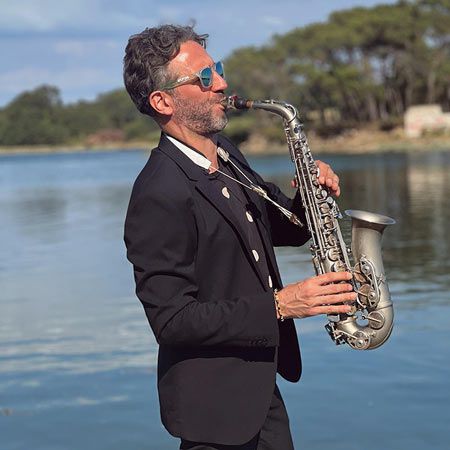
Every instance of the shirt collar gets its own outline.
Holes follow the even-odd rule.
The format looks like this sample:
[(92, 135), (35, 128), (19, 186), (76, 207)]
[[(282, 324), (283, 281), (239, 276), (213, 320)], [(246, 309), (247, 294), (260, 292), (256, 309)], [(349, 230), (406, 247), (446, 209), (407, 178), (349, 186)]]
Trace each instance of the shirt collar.
[(172, 136), (166, 135), (169, 140), (183, 153), (193, 162), (207, 171), (211, 165), (211, 161), (208, 160), (204, 155), (199, 152), (194, 150), (178, 140)]

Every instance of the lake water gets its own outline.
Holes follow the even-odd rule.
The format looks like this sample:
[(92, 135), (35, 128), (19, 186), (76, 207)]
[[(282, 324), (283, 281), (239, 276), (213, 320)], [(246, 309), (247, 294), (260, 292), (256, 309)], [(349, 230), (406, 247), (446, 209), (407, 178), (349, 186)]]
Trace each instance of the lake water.
[[(131, 266), (126, 260), (122, 238), (124, 217), (132, 183), (149, 155), (138, 151), (72, 154), (0, 156), (0, 449), (5, 450), (101, 450), (176, 449), (178, 441), (167, 435), (160, 423), (155, 378), (156, 345), (139, 302), (135, 297)], [(342, 188), (341, 209), (365, 209), (393, 216), (398, 223), (386, 231), (384, 239), (384, 261), (395, 306), (395, 328), (389, 341), (376, 351), (358, 352), (344, 346), (335, 347), (324, 330), (324, 316), (296, 321), (303, 352), (304, 372), (300, 384), (280, 383), (290, 416), (292, 430), (297, 449), (370, 450), (450, 449), (450, 235), (450, 152), (421, 153), (323, 157), (340, 173)], [(286, 248), (276, 251), (284, 281), (288, 283), (314, 274), (308, 250)], [(250, 159), (254, 169), (288, 189), (292, 166), (287, 156)]]

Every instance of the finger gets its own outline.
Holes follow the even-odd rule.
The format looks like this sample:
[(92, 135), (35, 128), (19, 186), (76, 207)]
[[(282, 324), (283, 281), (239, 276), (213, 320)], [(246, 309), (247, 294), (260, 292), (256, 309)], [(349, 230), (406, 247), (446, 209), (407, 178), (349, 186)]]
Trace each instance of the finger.
[(331, 180), (332, 184), (331, 187), (333, 191), (336, 191), (339, 185), (339, 177), (336, 175), (334, 175)]
[(320, 175), (318, 179), (320, 184), (321, 184), (328, 187), (328, 188), (332, 188), (333, 184), (338, 184), (338, 182), (336, 182), (336, 179), (334, 174), (330, 174), (332, 175)]
[(347, 305), (329, 305), (325, 306), (316, 306), (312, 308), (309, 310), (311, 315), (328, 314), (338, 314), (347, 313), (351, 312), (352, 308), (351, 306)]
[(320, 295), (326, 295), (344, 293), (353, 291), (353, 287), (351, 284), (342, 282), (340, 283), (332, 283), (322, 286), (320, 286)]
[(339, 179), (337, 175), (333, 174), (328, 176), (327, 177), (326, 182), (327, 186), (332, 187), (333, 185), (337, 186), (339, 183)]
[(316, 160), (315, 162), (317, 167), (319, 168), (319, 171), (323, 171), (324, 173), (328, 170), (330, 169), (330, 165), (320, 160)]
[(357, 299), (357, 294), (354, 292), (348, 292), (344, 293), (318, 296), (314, 298), (314, 305), (331, 305), (337, 303), (352, 302)]
[(319, 183), (323, 185), (326, 183), (326, 179), (329, 177), (329, 173), (330, 167), (329, 165), (319, 160), (315, 161), (317, 168), (318, 166), (318, 179)]
[(344, 271), (342, 272), (330, 272), (320, 275), (316, 276), (311, 279), (317, 281), (318, 283), (322, 285), (330, 283), (333, 283), (341, 281), (346, 281), (352, 279), (352, 274), (349, 272)]

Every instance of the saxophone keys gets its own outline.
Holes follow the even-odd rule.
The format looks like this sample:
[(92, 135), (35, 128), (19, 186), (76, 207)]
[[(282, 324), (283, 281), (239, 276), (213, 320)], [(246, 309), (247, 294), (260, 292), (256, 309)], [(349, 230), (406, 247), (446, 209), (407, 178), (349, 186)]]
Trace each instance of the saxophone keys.
[(318, 200), (326, 200), (328, 196), (328, 192), (324, 189), (320, 188), (319, 187), (316, 191), (315, 195)]
[(369, 306), (374, 308), (378, 305), (379, 299), (379, 297), (376, 291), (372, 289), (369, 291), (368, 298)]
[(368, 348), (370, 344), (371, 340), (370, 336), (366, 333), (362, 331), (358, 331), (354, 333), (352, 337), (348, 339), (348, 341), (349, 345), (355, 349), (360, 350), (364, 350)]
[(340, 261), (336, 261), (332, 266), (332, 271), (335, 272), (342, 272), (347, 270), (346, 266), (345, 266), (344, 262)]
[(332, 247), (336, 246), (337, 244), (337, 240), (334, 234), (328, 234), (326, 237), (326, 241), (329, 246)]
[(335, 224), (331, 216), (329, 215), (328, 215), (324, 217), (323, 221), (323, 225), (326, 231), (331, 231), (335, 229)]
[(367, 318), (369, 323), (370, 328), (378, 330), (379, 329), (383, 328), (385, 322), (385, 318), (381, 312), (377, 311), (373, 311), (368, 314)]
[(339, 250), (336, 248), (332, 248), (328, 250), (327, 255), (327, 256), (330, 261), (336, 261), (339, 259), (340, 255)]
[(360, 283), (366, 283), (367, 280), (365, 275), (362, 273), (361, 268), (359, 263), (355, 265), (353, 272), (355, 280)]
[(366, 275), (370, 275), (371, 273), (371, 268), (369, 264), (365, 263), (361, 263), (361, 265), (360, 265), (362, 273)]
[(378, 305), (379, 299), (377, 293), (371, 286), (370, 284), (362, 284), (358, 290), (358, 302), (364, 307), (369, 307), (374, 308)]
[(329, 213), (331, 208), (330, 208), (329, 204), (325, 202), (326, 203), (322, 203), (319, 207), (319, 209), (322, 215), (323, 213), (324, 215)]
[(359, 272), (354, 271), (354, 279), (359, 283), (364, 283), (366, 282), (366, 278)]

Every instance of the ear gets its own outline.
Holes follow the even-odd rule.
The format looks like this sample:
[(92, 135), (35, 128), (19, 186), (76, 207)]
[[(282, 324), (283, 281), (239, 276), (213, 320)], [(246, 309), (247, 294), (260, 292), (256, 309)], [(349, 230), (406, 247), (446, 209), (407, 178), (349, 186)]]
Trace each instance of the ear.
[(159, 114), (164, 116), (168, 116), (173, 114), (173, 100), (171, 96), (165, 92), (161, 91), (154, 91), (148, 96), (148, 100), (153, 109)]

